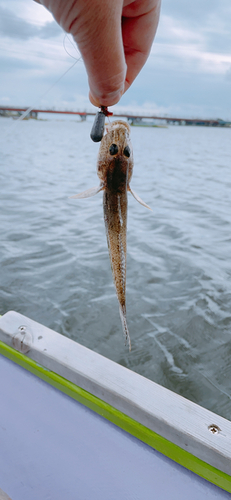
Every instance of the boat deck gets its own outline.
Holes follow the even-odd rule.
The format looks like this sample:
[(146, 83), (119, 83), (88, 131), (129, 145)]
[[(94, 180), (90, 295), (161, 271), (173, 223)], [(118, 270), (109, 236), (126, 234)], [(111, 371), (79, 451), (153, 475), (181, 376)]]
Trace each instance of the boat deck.
[(47, 328), (15, 312), (7, 312), (0, 320), (0, 500), (5, 500), (4, 492), (13, 500), (98, 500), (147, 500), (155, 498), (159, 500), (202, 500), (229, 499), (231, 490), (231, 422), (205, 409)]
[(61, 500), (65, 499), (70, 500), (116, 500), (121, 499), (152, 500), (156, 498), (160, 500), (172, 499), (180, 500), (229, 499), (230, 494), (215, 486), (167, 458), (90, 410), (6, 358), (0, 355), (0, 379), (1, 419), (0, 434), (1, 449), (0, 456), (0, 487), (14, 500)]

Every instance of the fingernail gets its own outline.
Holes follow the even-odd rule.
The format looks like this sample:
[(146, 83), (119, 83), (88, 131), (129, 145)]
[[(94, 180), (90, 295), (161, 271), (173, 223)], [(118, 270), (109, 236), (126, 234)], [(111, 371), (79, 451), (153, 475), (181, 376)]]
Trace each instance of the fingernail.
[(124, 89), (121, 89), (121, 90), (113, 92), (105, 93), (100, 96), (95, 96), (90, 90), (89, 95), (90, 102), (94, 105), (98, 107), (103, 106), (112, 106), (118, 103), (122, 96), (124, 92)]

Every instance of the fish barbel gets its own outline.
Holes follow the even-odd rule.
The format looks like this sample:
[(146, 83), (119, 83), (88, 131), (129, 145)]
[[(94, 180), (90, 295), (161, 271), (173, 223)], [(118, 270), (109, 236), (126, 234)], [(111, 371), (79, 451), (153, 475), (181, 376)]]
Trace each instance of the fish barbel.
[(134, 164), (133, 159), (133, 152), (130, 137), (130, 128), (128, 124), (120, 119), (111, 123), (107, 128), (107, 132), (102, 138), (99, 151), (97, 165), (97, 173), (100, 180), (100, 185), (90, 189), (71, 197), (79, 199), (93, 196), (103, 190), (103, 203), (105, 227), (113, 277), (117, 295), (121, 320), (126, 344), (127, 340), (131, 351), (131, 343), (126, 318), (126, 243), (127, 221), (127, 190), (131, 193), (137, 201), (146, 207), (149, 208), (131, 188), (130, 183)]

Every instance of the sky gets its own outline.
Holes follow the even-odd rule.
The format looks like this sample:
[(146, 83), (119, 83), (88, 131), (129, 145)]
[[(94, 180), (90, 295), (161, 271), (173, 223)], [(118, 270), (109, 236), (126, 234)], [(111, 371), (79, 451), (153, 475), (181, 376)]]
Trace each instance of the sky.
[[(111, 111), (153, 114), (168, 116), (202, 118), (220, 118), (231, 121), (231, 0), (194, 0), (193, 2), (185, 0), (162, 0), (161, 16), (157, 33), (148, 61), (131, 87)], [(65, 34), (45, 8), (32, 0), (0, 0), (0, 105), (5, 105), (76, 110), (97, 111), (90, 103), (88, 97), (88, 82), (85, 68), (81, 59), (73, 66), (80, 55), (70, 36)]]

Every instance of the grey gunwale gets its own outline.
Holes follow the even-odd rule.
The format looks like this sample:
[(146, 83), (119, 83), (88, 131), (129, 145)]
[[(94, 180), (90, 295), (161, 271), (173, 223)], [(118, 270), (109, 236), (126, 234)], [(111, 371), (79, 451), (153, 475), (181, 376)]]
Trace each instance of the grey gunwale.
[[(51, 371), (57, 374), (110, 405), (129, 417), (213, 467), (231, 476), (231, 422), (213, 413), (132, 371), (100, 355), (38, 323), (14, 311), (10, 311), (0, 318), (0, 340), (7, 345), (25, 353), (27, 357)], [(210, 430), (211, 426), (216, 426), (219, 431), (213, 434)], [(21, 326), (25, 328), (21, 331)]]

